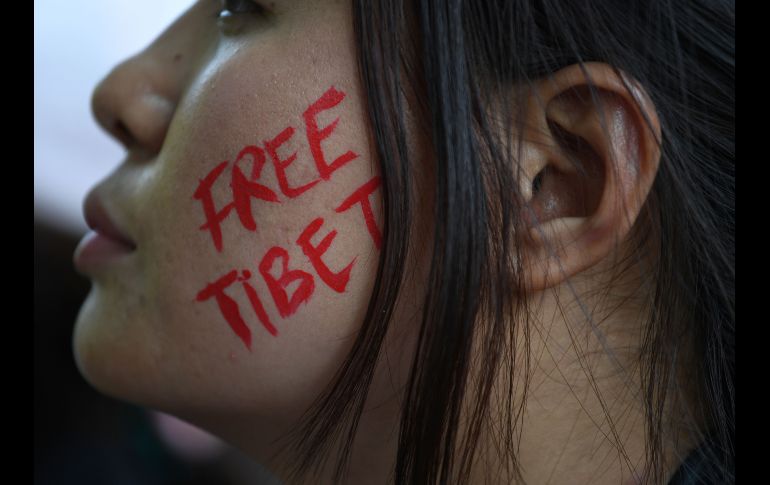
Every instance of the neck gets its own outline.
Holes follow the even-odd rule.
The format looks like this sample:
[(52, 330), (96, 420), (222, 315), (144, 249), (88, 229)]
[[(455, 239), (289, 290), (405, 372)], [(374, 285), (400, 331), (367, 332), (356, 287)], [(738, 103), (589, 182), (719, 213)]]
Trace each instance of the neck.
[(265, 459), (272, 453), (273, 449), (262, 449), (249, 453), (254, 459), (264, 465), (286, 485), (318, 485), (359, 484), (363, 483), (375, 485), (392, 483), (391, 473), (393, 467), (398, 439), (398, 424), (395, 400), (393, 400), (367, 406), (361, 417), (351, 449), (349, 465), (343, 481), (335, 479), (334, 474), (336, 465), (343, 452), (339, 442), (331, 444), (329, 454), (320, 469), (313, 470), (303, 479), (293, 479), (291, 473), (297, 462), (295, 457), (287, 455)]
[[(642, 306), (629, 304), (604, 315), (598, 306), (590, 306), (594, 324), (587, 322), (578, 305), (563, 305), (572, 299), (571, 288), (561, 288), (542, 296), (535, 318), (529, 322), (529, 353), (518, 347), (512, 382), (514, 389), (508, 389), (510, 371), (499, 372), (491, 397), (489, 416), (476, 449), (480, 456), (471, 468), (471, 483), (555, 483), (634, 484), (649, 483), (650, 478), (640, 476), (646, 465), (647, 429), (642, 382), (638, 367), (640, 342), (644, 323)], [(395, 461), (400, 416), (397, 398), (388, 399), (388, 393), (372, 391), (352, 446), (346, 484), (392, 484), (391, 472)], [(664, 442), (663, 467), (665, 476), (670, 477), (680, 464), (683, 456), (696, 445), (682, 434), (670, 437)], [(295, 460), (265, 460), (272, 448), (252, 447), (250, 455), (289, 485), (305, 485), (286, 479)], [(512, 469), (511, 455), (494, 451), (503, 449), (499, 432), (516, 423), (511, 447), (522, 476), (507, 476), (504, 472)], [(311, 484), (338, 484), (333, 478), (334, 466), (340, 455), (339, 449), (333, 449), (324, 467), (312, 475)], [(391, 362), (379, 366), (371, 389), (394, 389), (384, 383), (392, 376), (388, 369)], [(524, 393), (523, 378), (528, 356), (530, 376), (528, 388)], [(466, 396), (478, 396), (477, 392), (470, 386)], [(404, 374), (404, 358), (396, 370)], [(504, 405), (509, 395), (513, 398), (509, 408)], [(669, 414), (664, 421), (664, 427), (674, 418)], [(525, 335), (516, 335), (519, 346)], [(514, 327), (521, 333), (524, 324)], [(501, 362), (505, 365), (509, 360), (504, 356)], [(576, 280), (572, 288), (581, 288)], [(266, 434), (259, 432), (262, 443)], [(235, 442), (242, 450), (250, 449)], [(520, 405), (523, 412), (517, 420)], [(476, 355), (484, 355), (479, 347)], [(556, 301), (562, 302), (562, 312)]]

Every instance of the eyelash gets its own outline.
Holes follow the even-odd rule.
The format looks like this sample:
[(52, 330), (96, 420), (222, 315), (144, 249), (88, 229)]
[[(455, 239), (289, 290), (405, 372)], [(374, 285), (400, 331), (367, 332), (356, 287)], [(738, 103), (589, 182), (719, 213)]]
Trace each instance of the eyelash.
[(231, 17), (235, 15), (247, 13), (254, 14), (260, 16), (264, 16), (266, 12), (265, 8), (251, 0), (220, 0), (221, 8), (217, 16), (221, 19)]

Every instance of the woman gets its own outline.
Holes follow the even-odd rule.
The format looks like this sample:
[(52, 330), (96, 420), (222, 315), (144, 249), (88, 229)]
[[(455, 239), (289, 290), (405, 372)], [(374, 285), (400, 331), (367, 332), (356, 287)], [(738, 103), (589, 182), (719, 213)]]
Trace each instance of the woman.
[(101, 125), (127, 147), (126, 160), (88, 195), (84, 213), (93, 230), (76, 251), (76, 264), (94, 283), (77, 321), (72, 343), (79, 369), (90, 384), (108, 395), (178, 416), (221, 437), (266, 466), (286, 483), (728, 483), (734, 481), (734, 5), (592, 2), (584, 6), (520, 1), (285, 1), (204, 1), (196, 3), (147, 49), (117, 67), (95, 90), (92, 109)]

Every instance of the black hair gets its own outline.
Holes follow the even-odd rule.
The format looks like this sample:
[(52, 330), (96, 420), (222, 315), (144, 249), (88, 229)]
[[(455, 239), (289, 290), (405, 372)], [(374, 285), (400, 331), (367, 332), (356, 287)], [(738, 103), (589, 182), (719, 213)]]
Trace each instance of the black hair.
[[(734, 3), (729, 1), (625, 1), (557, 2), (549, 0), (355, 0), (353, 19), (372, 132), (382, 173), (385, 229), (380, 261), (367, 316), (352, 350), (332, 384), (307, 414), (298, 434), (296, 475), (318, 466), (333, 442), (342, 446), (335, 477), (343, 477), (378, 355), (407, 270), (414, 205), (411, 189), (416, 169), (407, 149), (406, 108), (414, 109), (431, 143), (435, 187), (433, 252), (417, 349), (403, 403), (394, 478), (396, 484), (466, 483), (499, 361), (514, 349), (517, 325), (528, 335), (527, 296), (514, 291), (522, 283), (519, 258), (522, 198), (517, 184), (517, 163), (493, 125), (495, 119), (523, 120), (521, 113), (494, 112), (517, 103), (493, 102), (511, 86), (526, 86), (569, 65), (597, 61), (618, 68), (639, 82), (657, 107), (662, 130), (660, 163), (656, 179), (631, 234), (638, 254), (626, 266), (655, 254), (655, 263), (646, 275), (649, 284), (649, 314), (639, 353), (646, 416), (647, 460), (642, 476), (651, 483), (663, 483), (664, 412), (674, 400), (686, 401), (693, 413), (700, 411), (704, 428), (692, 430), (699, 440), (711, 439), (704, 453), (713, 466), (709, 479), (715, 483), (734, 483), (734, 324)], [(472, 338), (478, 338), (486, 359), (464, 442), (458, 447), (458, 425), (472, 362)], [(515, 475), (521, 478), (511, 431), (506, 430), (503, 443)], [(688, 401), (679, 379), (681, 367), (696, 390), (695, 401)], [(521, 417), (521, 402), (517, 412), (508, 407), (511, 428)]]

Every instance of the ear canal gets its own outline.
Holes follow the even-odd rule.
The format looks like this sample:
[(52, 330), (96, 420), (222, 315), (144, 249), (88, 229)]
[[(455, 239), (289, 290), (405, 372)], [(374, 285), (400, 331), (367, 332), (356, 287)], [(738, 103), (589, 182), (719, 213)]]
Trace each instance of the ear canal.
[(541, 191), (545, 171), (547, 167), (539, 172), (535, 177), (532, 182), (532, 191), (533, 197), (537, 195)]

